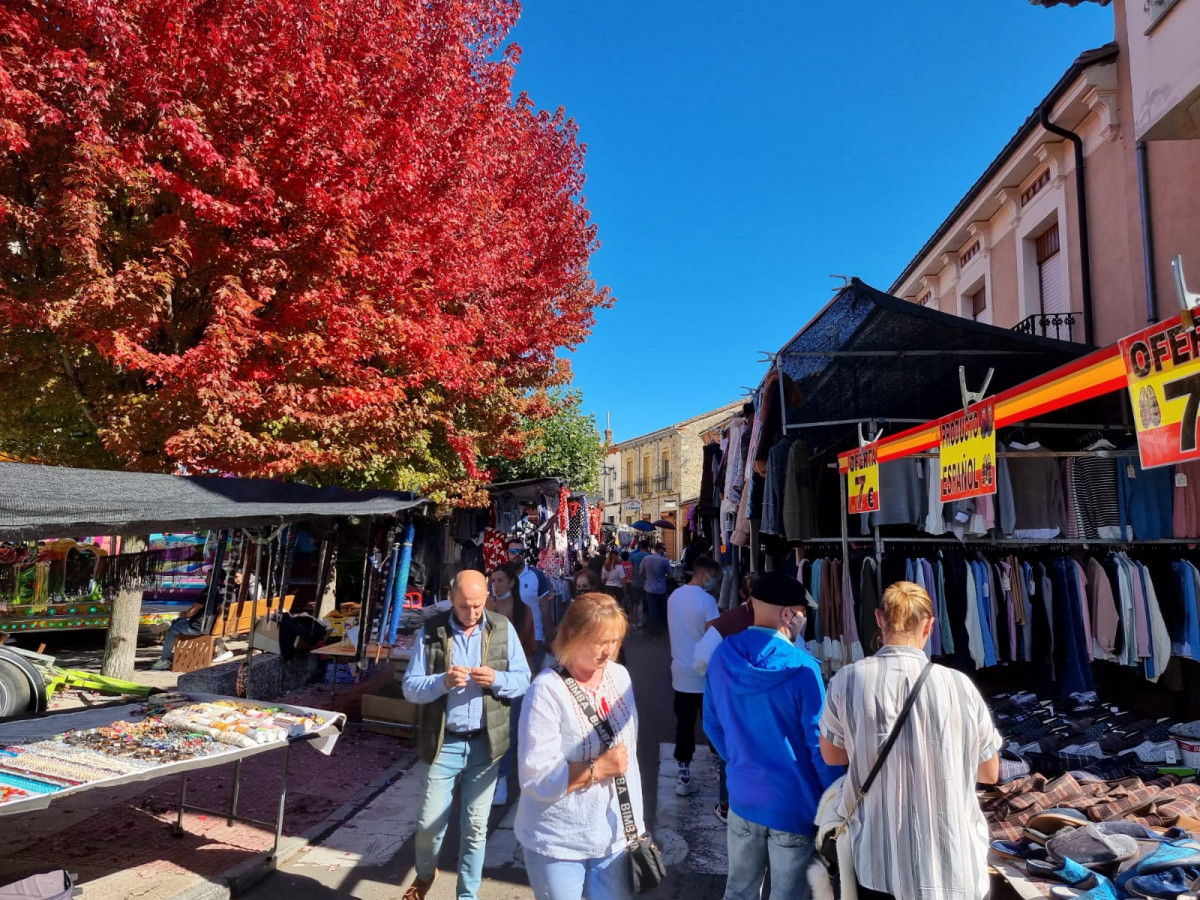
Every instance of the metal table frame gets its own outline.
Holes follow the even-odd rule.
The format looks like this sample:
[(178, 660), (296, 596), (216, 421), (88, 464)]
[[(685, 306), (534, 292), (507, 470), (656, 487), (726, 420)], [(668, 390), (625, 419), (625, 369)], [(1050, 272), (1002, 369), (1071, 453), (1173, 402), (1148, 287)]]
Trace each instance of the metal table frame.
[(240, 791), (240, 782), (242, 766), (245, 757), (235, 760), (229, 809), (224, 811), (186, 804), (189, 772), (183, 772), (179, 805), (176, 822), (172, 827), (172, 832), (175, 837), (182, 837), (186, 832), (183, 826), (183, 816), (185, 811), (210, 815), (227, 820), (227, 827), (232, 827), (235, 821), (274, 830), (274, 840), (269, 859), (276, 859), (283, 829), (287, 790), (290, 749), (293, 741), (288, 741), (283, 747), (278, 805), (275, 822), (268, 822), (237, 815), (237, 808)]

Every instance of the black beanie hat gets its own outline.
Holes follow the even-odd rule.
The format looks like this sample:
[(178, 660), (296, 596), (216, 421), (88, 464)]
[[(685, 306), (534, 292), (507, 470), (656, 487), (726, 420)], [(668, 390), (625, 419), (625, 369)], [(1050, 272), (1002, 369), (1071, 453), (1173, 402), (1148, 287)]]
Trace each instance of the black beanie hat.
[(754, 600), (771, 605), (786, 607), (798, 607), (806, 605), (807, 595), (803, 586), (794, 578), (779, 572), (767, 572), (758, 577), (750, 594)]

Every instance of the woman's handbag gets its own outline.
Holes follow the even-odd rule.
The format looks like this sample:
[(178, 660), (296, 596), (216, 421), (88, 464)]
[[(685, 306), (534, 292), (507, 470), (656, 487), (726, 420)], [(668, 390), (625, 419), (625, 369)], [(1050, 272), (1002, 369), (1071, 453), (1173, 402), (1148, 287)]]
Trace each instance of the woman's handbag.
[[(634, 894), (646, 893), (658, 885), (665, 877), (666, 871), (660, 850), (649, 833), (639, 835), (625, 775), (614, 778), (627, 845), (631, 889)], [(613, 749), (617, 746), (615, 734), (610, 724), (597, 714), (582, 687), (561, 667), (556, 670), (579, 706), (607, 748)]]
[(852, 817), (874, 783), (903, 728), (908, 718), (917, 697), (933, 666), (930, 660), (923, 669), (909, 694), (901, 711), (871, 770), (841, 823), (835, 828), (825, 833), (819, 844), (818, 857), (828, 876), (831, 886), (835, 888), (841, 883), (838, 846), (838, 842), (844, 834)]

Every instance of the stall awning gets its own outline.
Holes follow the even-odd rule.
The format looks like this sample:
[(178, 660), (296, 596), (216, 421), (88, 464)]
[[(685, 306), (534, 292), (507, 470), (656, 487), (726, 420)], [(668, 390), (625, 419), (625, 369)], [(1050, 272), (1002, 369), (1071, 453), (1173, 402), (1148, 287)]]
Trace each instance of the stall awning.
[(408, 492), (356, 491), (260, 479), (181, 476), (43, 466), (20, 463), (0, 463), (0, 540), (27, 540), (45, 537), (98, 534), (144, 534), (163, 531), (192, 531), (231, 526), (258, 527), (323, 518), (390, 515), (427, 506), (431, 502)]
[(1089, 348), (1084, 345), (1034, 336), (971, 321), (890, 296), (855, 278), (779, 352), (779, 365), (796, 383), (804, 397), (802, 405), (787, 410), (788, 426), (802, 425), (802, 435), (817, 449), (844, 448), (855, 429), (852, 422), (872, 419), (932, 420), (961, 406), (958, 369), (964, 365), (969, 387), (977, 390), (989, 368), (994, 369), (991, 392), (1004, 390), (1083, 356)]
[[(1112, 345), (995, 394), (995, 427), (1000, 428), (1042, 417), (1073, 407), (1086, 411), (1088, 404), (1105, 397), (1109, 419), (1114, 408), (1123, 408), (1126, 402), (1124, 397), (1116, 393), (1126, 386), (1126, 376), (1118, 345)], [(879, 462), (900, 458), (936, 448), (939, 444), (939, 430), (936, 420), (882, 438), (876, 447)], [(847, 468), (848, 452), (839, 455), (839, 468), (844, 472)], [(1095, 422), (1097, 417), (1085, 414), (1083, 418)], [(944, 411), (943, 415), (955, 411), (951, 408)]]

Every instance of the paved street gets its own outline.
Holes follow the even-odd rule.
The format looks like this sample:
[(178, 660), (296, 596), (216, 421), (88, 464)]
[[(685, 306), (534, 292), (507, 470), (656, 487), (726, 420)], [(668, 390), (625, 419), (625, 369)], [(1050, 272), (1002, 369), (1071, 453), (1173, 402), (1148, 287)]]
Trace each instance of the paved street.
[[(713, 814), (717, 793), (717, 773), (706, 745), (699, 750), (692, 770), (701, 787), (696, 794), (682, 799), (674, 794), (675, 763), (672, 756), (674, 721), (669, 666), (669, 648), (665, 637), (654, 642), (637, 633), (627, 643), (627, 655), (633, 677), (641, 724), (639, 755), (651, 824), (668, 861), (669, 879), (657, 896), (701, 900), (719, 897), (724, 887), (724, 827)], [(418, 786), (415, 776), (398, 780), (322, 844), (305, 851), (259, 885), (248, 897), (308, 900), (331, 897), (396, 898), (398, 886), (407, 885), (413, 876), (413, 844)], [(531, 897), (512, 827), (516, 806), (515, 797), (506, 809), (493, 811), (484, 883), (480, 893), (482, 900), (504, 900)], [(430, 900), (453, 900), (455, 883), (454, 872), (458, 838), (455, 811), (441, 861), (444, 873), (430, 894)]]

